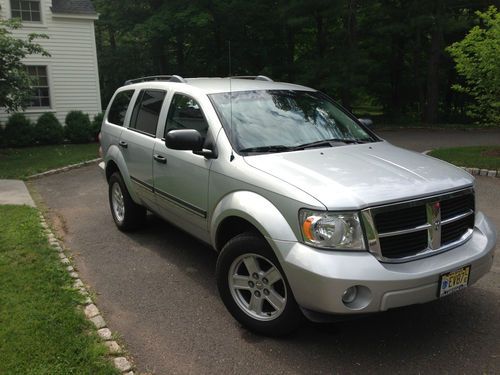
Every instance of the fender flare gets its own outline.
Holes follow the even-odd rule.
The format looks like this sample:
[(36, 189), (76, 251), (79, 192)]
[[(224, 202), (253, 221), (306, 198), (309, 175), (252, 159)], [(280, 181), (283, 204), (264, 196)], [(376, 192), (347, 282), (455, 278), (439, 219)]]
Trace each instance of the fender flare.
[(256, 193), (248, 191), (237, 191), (229, 194), (219, 201), (211, 216), (210, 227), (211, 242), (215, 247), (216, 241), (217, 230), (225, 218), (232, 217), (238, 217), (247, 221), (257, 228), (264, 237), (269, 240), (291, 241), (295, 242), (298, 240), (289, 224), (278, 209), (268, 200), (262, 196)]
[(135, 203), (141, 204), (141, 200), (140, 200), (135, 192), (131, 183), (130, 175), (125, 161), (121, 152), (117, 145), (111, 145), (108, 150), (105, 158), (104, 158), (106, 165), (106, 169), (107, 171), (108, 162), (113, 161), (117, 166), (125, 184), (129, 194)]

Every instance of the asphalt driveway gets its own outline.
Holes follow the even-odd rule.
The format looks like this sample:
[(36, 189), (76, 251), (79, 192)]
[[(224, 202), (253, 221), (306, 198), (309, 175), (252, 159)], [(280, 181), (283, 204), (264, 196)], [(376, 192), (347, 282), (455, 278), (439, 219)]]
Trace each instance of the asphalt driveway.
[(376, 133), (381, 137), (394, 144), (409, 149), (421, 152), (432, 149), (443, 147), (472, 146), (500, 146), (500, 128), (494, 129), (460, 130), (449, 130), (437, 129), (429, 130), (425, 129), (385, 130), (379, 130), (375, 129)]
[[(218, 296), (214, 276), (216, 256), (210, 249), (168, 223), (150, 216), (145, 229), (135, 234), (123, 234), (116, 229), (109, 213), (106, 184), (95, 165), (33, 181), (33, 186), (49, 209), (50, 217), (72, 253), (82, 279), (97, 293), (97, 303), (112, 330), (121, 334), (140, 371), (158, 374), (280, 374), (381, 373), (494, 373), (500, 371), (500, 261), (497, 255), (492, 272), (478, 283), (464, 291), (434, 302), (395, 310), (351, 321), (333, 324), (305, 324), (295, 335), (282, 339), (273, 339), (257, 336), (240, 327), (226, 311)], [(489, 215), (500, 229), (500, 179), (479, 177), (477, 181), (478, 207)]]

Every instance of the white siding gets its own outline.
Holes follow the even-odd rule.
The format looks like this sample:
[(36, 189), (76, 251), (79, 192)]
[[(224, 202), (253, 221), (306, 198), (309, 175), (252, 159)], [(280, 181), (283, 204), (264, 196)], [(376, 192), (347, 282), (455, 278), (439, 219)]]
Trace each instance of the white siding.
[[(50, 39), (37, 39), (38, 43), (42, 45), (52, 56), (44, 57), (37, 55), (28, 56), (24, 62), (29, 65), (46, 65), (48, 69), (51, 105), (51, 109), (27, 109), (24, 113), (34, 121), (44, 112), (54, 112), (63, 125), (65, 117), (69, 111), (80, 110), (89, 114), (92, 120), (94, 115), (102, 111), (100, 96), (94, 27), (94, 20), (82, 18), (65, 17), (51, 13), (51, 0), (41, 0), (42, 12), (42, 24), (23, 23), (23, 27), (12, 34), (25, 39), (29, 33), (42, 33), (48, 35)], [(9, 0), (0, 0), (0, 17), (6, 19), (11, 17)], [(5, 123), (8, 115), (0, 108), (0, 122)]]

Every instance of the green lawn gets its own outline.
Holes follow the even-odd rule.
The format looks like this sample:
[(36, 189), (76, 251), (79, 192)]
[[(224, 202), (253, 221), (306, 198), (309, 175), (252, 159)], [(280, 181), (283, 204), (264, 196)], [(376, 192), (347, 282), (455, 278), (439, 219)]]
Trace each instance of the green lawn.
[(100, 342), (89, 323), (81, 312), (77, 311), (77, 305), (82, 298), (80, 294), (71, 288), (72, 283), (70, 277), (60, 262), (56, 251), (49, 247), (39, 222), (37, 210), (24, 206), (0, 206), (0, 374), (117, 374), (117, 371), (106, 357), (106, 349)]
[(98, 158), (98, 144), (92, 143), (90, 144), (74, 144), (50, 146), (43, 146), (12, 149), (0, 149), (0, 179), (23, 179), (31, 175), (53, 169), (93, 159)]
[(500, 146), (479, 146), (475, 147), (468, 147), (446, 148), (433, 150), (429, 155), (449, 162), (458, 166), (469, 167), (473, 167), (492, 170), (500, 170)]

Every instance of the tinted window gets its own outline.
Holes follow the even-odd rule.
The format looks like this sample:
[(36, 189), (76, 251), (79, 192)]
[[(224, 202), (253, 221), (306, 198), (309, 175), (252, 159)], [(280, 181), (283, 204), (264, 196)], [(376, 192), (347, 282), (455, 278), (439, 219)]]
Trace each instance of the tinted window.
[(208, 124), (205, 119), (202, 111), (198, 103), (193, 98), (180, 94), (176, 94), (173, 98), (170, 107), (167, 119), (165, 133), (171, 130), (178, 129), (193, 129), (198, 130), (203, 137), (205, 137), (208, 129)]
[(148, 134), (155, 135), (159, 117), (164, 98), (165, 98), (166, 92), (157, 90), (143, 90), (140, 94), (137, 100), (132, 116), (131, 127)]
[(117, 94), (111, 106), (108, 116), (108, 121), (113, 124), (123, 126), (125, 117), (127, 110), (129, 104), (134, 92), (133, 90), (126, 90), (128, 91), (123, 91)]

